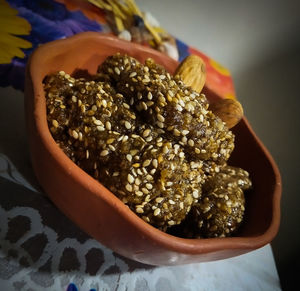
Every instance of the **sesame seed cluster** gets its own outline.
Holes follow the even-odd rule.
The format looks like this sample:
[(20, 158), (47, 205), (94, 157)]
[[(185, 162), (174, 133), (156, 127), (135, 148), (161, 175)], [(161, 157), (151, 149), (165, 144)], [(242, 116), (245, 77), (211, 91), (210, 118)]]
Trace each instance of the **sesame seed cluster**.
[(164, 231), (184, 221), (190, 211), (202, 201), (203, 190), (217, 174), (222, 172), (234, 147), (234, 137), (221, 120), (208, 110), (208, 103), (204, 95), (196, 93), (176, 77), (172, 77), (166, 70), (149, 59), (143, 64), (128, 56), (118, 54), (108, 58), (99, 68), (97, 74), (90, 79), (74, 78), (62, 71), (48, 76), (44, 81), (44, 87), (46, 98), (48, 125), (55, 140), (72, 161), (108, 188), (132, 210), (145, 221)]
[(202, 198), (196, 203), (181, 226), (181, 232), (185, 234), (186, 237), (224, 237), (237, 231), (243, 219), (245, 208), (245, 202), (244, 191), (250, 188), (252, 185), (248, 172), (240, 168), (225, 166), (217, 173), (209, 178), (204, 185)]

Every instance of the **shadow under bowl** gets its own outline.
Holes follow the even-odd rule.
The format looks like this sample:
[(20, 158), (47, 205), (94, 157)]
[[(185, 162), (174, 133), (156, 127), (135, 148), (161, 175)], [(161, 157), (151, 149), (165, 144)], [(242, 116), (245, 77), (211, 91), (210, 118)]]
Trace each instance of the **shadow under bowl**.
[[(46, 75), (62, 70), (70, 74), (85, 72), (95, 74), (98, 66), (108, 56), (118, 52), (125, 53), (142, 61), (150, 57), (163, 66), (172, 74), (179, 63), (152, 49), (98, 33), (88, 31), (69, 38), (48, 43), (39, 47), (32, 55), (27, 66), (25, 92), (25, 101), (26, 121), (33, 167), (37, 178), (44, 190), (57, 207), (84, 231), (109, 248), (126, 257), (143, 263), (155, 265), (173, 265), (218, 260), (240, 255), (263, 246), (268, 243), (274, 238), (278, 231), (280, 216), (281, 177), (277, 167), (271, 156), (255, 134), (245, 118), (233, 129), (236, 139), (236, 146), (230, 161), (231, 165), (242, 167), (249, 172), (253, 183), (253, 190), (246, 195), (246, 211), (243, 225), (236, 236), (227, 238), (187, 239), (176, 237), (163, 232), (146, 223), (136, 215), (106, 188), (82, 170), (66, 156), (53, 139), (47, 125), (46, 104), (42, 81)], [(206, 90), (208, 99), (219, 97)]]

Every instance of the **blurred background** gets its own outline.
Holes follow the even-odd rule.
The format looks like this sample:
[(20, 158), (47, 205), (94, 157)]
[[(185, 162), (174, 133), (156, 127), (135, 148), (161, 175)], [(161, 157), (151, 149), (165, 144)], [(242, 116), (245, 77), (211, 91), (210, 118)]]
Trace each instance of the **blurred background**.
[(224, 1), (212, 0), (208, 1), (190, 0), (186, 1), (170, 0), (136, 0), (137, 4), (144, 10), (150, 11), (167, 31), (221, 63), (231, 71), (233, 78), (237, 96), (243, 105), (246, 116), (259, 137), (271, 153), (279, 167), (283, 182), (283, 189), (281, 205), (282, 214), (280, 230), (272, 245), (277, 267), (281, 281), (282, 288), (286, 290), (296, 286), (297, 275), (296, 271), (299, 267), (300, 228), (298, 224), (300, 220), (300, 196), (298, 192), (300, 188), (299, 168), (300, 158), (300, 117), (299, 113), (300, 103), (300, 0), (275, 1), (269, 0), (236, 1), (230, 0)]

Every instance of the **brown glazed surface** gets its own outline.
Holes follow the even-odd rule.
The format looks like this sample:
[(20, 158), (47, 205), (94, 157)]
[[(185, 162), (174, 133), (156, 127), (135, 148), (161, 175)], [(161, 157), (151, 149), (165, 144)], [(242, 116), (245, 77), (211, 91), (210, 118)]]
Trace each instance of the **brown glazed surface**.
[[(42, 82), (46, 75), (61, 70), (71, 74), (78, 70), (87, 70), (91, 74), (95, 73), (99, 64), (108, 56), (117, 52), (126, 53), (143, 62), (148, 56), (164, 66), (170, 73), (174, 73), (178, 63), (154, 50), (98, 33), (90, 32), (77, 35), (67, 39), (55, 41), (41, 46), (33, 54), (28, 63), (26, 76), (25, 99), (26, 120), (33, 166), (37, 179), (44, 190), (57, 207), (82, 229), (103, 244), (118, 253), (131, 259), (154, 265), (174, 265), (223, 259), (239, 255), (258, 248), (268, 243), (274, 238), (278, 231), (280, 215), (281, 178), (277, 166), (268, 152), (253, 131), (245, 118), (232, 129), (236, 136), (236, 147), (232, 155), (230, 164), (244, 168), (250, 173), (254, 189), (246, 194), (246, 212), (243, 225), (235, 237), (227, 238), (197, 239), (183, 239), (162, 232), (148, 224), (138, 217), (107, 189), (77, 166), (62, 152), (52, 137), (48, 128), (46, 117), (46, 105)], [(205, 89), (208, 99), (218, 97)]]

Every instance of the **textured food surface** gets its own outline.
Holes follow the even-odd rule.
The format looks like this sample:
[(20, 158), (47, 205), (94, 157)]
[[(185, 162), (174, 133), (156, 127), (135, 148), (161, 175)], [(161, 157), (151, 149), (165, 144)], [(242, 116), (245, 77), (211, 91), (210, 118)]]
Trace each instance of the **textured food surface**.
[(248, 172), (239, 168), (229, 166), (225, 166), (217, 173), (209, 178), (203, 186), (203, 193), (201, 199), (193, 206), (186, 219), (182, 224), (180, 231), (187, 237), (193, 238), (208, 237), (224, 237), (237, 231), (243, 219), (245, 208), (244, 190), (249, 189), (252, 185)]
[[(80, 167), (107, 187), (133, 211), (145, 221), (164, 231), (169, 227), (180, 224), (193, 209), (201, 209), (204, 199), (218, 192), (218, 184), (224, 181), (218, 177), (228, 168), (226, 163), (234, 147), (234, 137), (221, 120), (208, 110), (208, 103), (206, 97), (185, 86), (180, 79), (172, 77), (166, 70), (149, 59), (143, 65), (133, 58), (117, 54), (107, 59), (99, 68), (97, 74), (88, 80), (81, 78), (76, 79), (61, 71), (45, 78), (44, 87), (46, 96), (48, 125), (55, 140), (67, 155)], [(229, 235), (235, 228), (226, 232), (224, 223), (213, 232), (212, 236)], [(244, 207), (243, 193), (237, 199), (231, 198), (238, 203), (240, 208)], [(215, 204), (212, 211), (212, 216), (217, 217), (221, 210)], [(209, 219), (204, 215), (200, 220)], [(228, 176), (235, 176), (231, 171)], [(205, 228), (212, 229), (211, 224)], [(202, 226), (201, 232), (207, 230)]]

